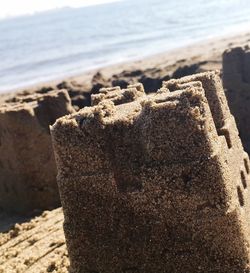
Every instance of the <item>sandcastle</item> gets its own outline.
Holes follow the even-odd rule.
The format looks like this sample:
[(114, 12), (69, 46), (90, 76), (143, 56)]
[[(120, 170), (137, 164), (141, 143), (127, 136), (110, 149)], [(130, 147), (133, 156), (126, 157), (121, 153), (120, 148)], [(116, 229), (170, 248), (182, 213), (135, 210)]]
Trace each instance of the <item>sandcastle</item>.
[(250, 122), (249, 118), (250, 114), (250, 50), (248, 46), (245, 47), (238, 47), (226, 50), (223, 55), (223, 85), (226, 90), (226, 94), (228, 101), (229, 106), (232, 113), (235, 117), (244, 148), (250, 154)]
[(62, 90), (60, 91), (51, 91), (45, 94), (21, 95), (9, 102), (1, 105), (0, 110), (0, 207), (6, 210), (11, 210), (19, 212), (29, 212), (35, 209), (46, 209), (56, 207), (60, 205), (60, 200), (56, 180), (57, 171), (51, 142), (51, 138), (49, 130), (49, 125), (53, 124), (57, 118), (70, 113), (74, 111), (71, 105), (67, 91)]
[(145, 95), (142, 85), (129, 86), (125, 91), (118, 88), (101, 89), (100, 94), (92, 96), (93, 106), (87, 107), (76, 113), (59, 119), (51, 129), (58, 170), (58, 183), (65, 217), (64, 228), (71, 265), (71, 273), (187, 273), (206, 272), (231, 273), (249, 272), (250, 214), (248, 183), (249, 179), (249, 157), (243, 150), (234, 119), (229, 111), (219, 76), (213, 72), (209, 72), (166, 82), (156, 94)]

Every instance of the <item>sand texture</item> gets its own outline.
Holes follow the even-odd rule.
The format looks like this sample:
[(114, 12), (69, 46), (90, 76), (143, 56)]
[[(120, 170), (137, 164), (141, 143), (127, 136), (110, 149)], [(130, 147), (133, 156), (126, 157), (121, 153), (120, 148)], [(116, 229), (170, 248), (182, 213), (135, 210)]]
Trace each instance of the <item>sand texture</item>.
[(35, 209), (49, 209), (58, 207), (60, 203), (57, 187), (56, 178), (56, 168), (49, 130), (49, 125), (52, 125), (56, 119), (64, 115), (74, 112), (70, 99), (66, 90), (59, 90), (57, 91), (51, 91), (44, 94), (37, 93), (30, 95), (21, 95), (9, 100), (0, 106), (0, 198), (0, 207), (5, 210), (9, 210), (17, 212), (29, 212)]
[(223, 55), (223, 84), (227, 91), (226, 93), (228, 101), (231, 111), (235, 118), (244, 147), (247, 152), (250, 153), (250, 92), (250, 50), (248, 45), (244, 47), (237, 47), (231, 48), (225, 51)]
[(125, 89), (115, 88), (101, 89), (100, 94), (93, 95), (93, 106), (85, 108), (74, 114), (58, 119), (52, 129), (52, 135), (58, 169), (58, 184), (65, 217), (64, 228), (71, 264), (71, 273), (94, 272), (110, 273), (125, 272), (161, 273), (236, 272), (249, 272), (250, 217), (249, 194), (247, 189), (249, 181), (249, 156), (244, 152), (234, 119), (230, 113), (220, 78), (218, 73), (210, 72), (165, 82), (159, 92), (146, 95), (142, 84), (132, 85)]
[(38, 273), (53, 272), (64, 273), (68, 272), (69, 261), (68, 260), (64, 236), (62, 228), (63, 216), (61, 209), (59, 209), (49, 212), (44, 212), (41, 216), (21, 225), (15, 225), (15, 227), (7, 233), (0, 235), (0, 273)]
[[(22, 160), (17, 164), (14, 169), (27, 169), (30, 178), (27, 185), (33, 186), (25, 188), (23, 186), (16, 188), (17, 184), (15, 180), (9, 180), (8, 186), (12, 185), (13, 194), (9, 191), (11, 198), (9, 199), (5, 197), (5, 209), (0, 207), (0, 231), (10, 231), (6, 233), (0, 233), (0, 261), (1, 267), (0, 271), (9, 273), (16, 272), (22, 273), (29, 272), (67, 272), (67, 268), (69, 263), (64, 242), (64, 237), (62, 228), (63, 216), (61, 209), (46, 213), (42, 216), (34, 219), (29, 222), (28, 219), (32, 214), (33, 208), (32, 202), (36, 202), (36, 198), (32, 197), (36, 189), (41, 189), (40, 184), (43, 185), (44, 181), (34, 175), (33, 179), (30, 171), (34, 169), (33, 165), (27, 168), (31, 158), (34, 159), (33, 155), (46, 154), (48, 150), (42, 149), (41, 143), (50, 143), (50, 138), (48, 126), (55, 121), (50, 119), (52, 111), (46, 110), (40, 119), (32, 112), (36, 107), (34, 101), (40, 96), (42, 101), (43, 95), (55, 92), (68, 92), (74, 109), (77, 110), (85, 106), (91, 106), (91, 94), (93, 98), (92, 103), (92, 107), (97, 107), (98, 124), (111, 120), (115, 117), (117, 118), (116, 123), (126, 127), (133, 124), (133, 116), (137, 115), (140, 111), (141, 103), (139, 103), (138, 110), (136, 105), (133, 101), (141, 100), (145, 95), (141, 86), (136, 83), (143, 83), (145, 92), (149, 94), (157, 90), (162, 87), (162, 82), (167, 81), (166, 86), (162, 88), (162, 94), (158, 94), (156, 99), (162, 100), (168, 100), (168, 95), (164, 94), (167, 88), (175, 94), (177, 89), (184, 93), (190, 88), (190, 80), (175, 81), (167, 82), (170, 78), (180, 78), (184, 76), (206, 71), (211, 70), (222, 69), (222, 54), (226, 49), (231, 48), (223, 56), (223, 66), (225, 75), (223, 78), (226, 89), (226, 93), (230, 108), (236, 119), (245, 149), (249, 152), (247, 140), (247, 131), (243, 129), (248, 124), (245, 118), (243, 122), (241, 117), (246, 117), (248, 112), (247, 94), (242, 95), (246, 100), (240, 98), (243, 92), (239, 92), (243, 86), (248, 86), (247, 74), (238, 66), (243, 64), (242, 58), (248, 54), (245, 45), (250, 43), (250, 33), (245, 33), (232, 37), (223, 37), (219, 39), (212, 39), (199, 44), (192, 45), (169, 52), (150, 57), (143, 60), (122, 64), (115, 65), (98, 70), (92, 71), (86, 74), (40, 84), (32, 87), (28, 87), (24, 90), (18, 90), (14, 93), (1, 94), (0, 99), (1, 109), (3, 109), (3, 104), (7, 105), (7, 108), (13, 107), (20, 110), (25, 104), (29, 110), (21, 111), (25, 116), (25, 120), (33, 124), (29, 129), (26, 123), (20, 131), (17, 120), (13, 119), (9, 137), (3, 135), (3, 130), (0, 131), (0, 172), (3, 165), (7, 165), (7, 159), (16, 164), (14, 158), (13, 154), (27, 156), (22, 158), (27, 158), (30, 160)], [(190, 231), (194, 230), (194, 226), (188, 226), (187, 230), (183, 224), (179, 225), (174, 220), (172, 228), (169, 231), (168, 236), (160, 238), (159, 234), (166, 232), (166, 228), (160, 225), (160, 222), (155, 221), (155, 217), (151, 218), (146, 222), (145, 229), (155, 222), (156, 224), (154, 231), (156, 235), (155, 239), (159, 244), (158, 251), (162, 246), (164, 239), (178, 234), (180, 235), (175, 237), (176, 243), (172, 246), (176, 251), (174, 256), (166, 249), (162, 250), (162, 255), (168, 258), (167, 262), (171, 261), (181, 265), (185, 260), (185, 253), (191, 256), (197, 251), (202, 244), (206, 244), (211, 239), (216, 244), (212, 244), (209, 255), (202, 250), (198, 254), (191, 262), (189, 268), (181, 269), (181, 273), (185, 272), (190, 272), (191, 268), (200, 258), (203, 254), (214, 258), (214, 267), (212, 271), (202, 271), (202, 268), (198, 268), (199, 272), (236, 272), (238, 273), (247, 272), (247, 261), (248, 251), (242, 247), (242, 242), (247, 242), (246, 236), (248, 229), (246, 221), (246, 217), (248, 208), (248, 188), (249, 171), (248, 158), (246, 154), (242, 154), (242, 148), (235, 129), (235, 125), (234, 121), (228, 113), (218, 102), (221, 98), (216, 101), (216, 97), (221, 96), (210, 97), (209, 92), (205, 92), (207, 87), (201, 87), (199, 83), (195, 83), (191, 88), (195, 94), (199, 88), (204, 88), (203, 94), (198, 101), (198, 110), (204, 106), (206, 115), (205, 120), (202, 120), (202, 111), (198, 112), (197, 120), (204, 124), (213, 120), (214, 124), (210, 129), (214, 137), (210, 143), (218, 142), (217, 149), (213, 149), (215, 166), (220, 162), (221, 167), (226, 175), (221, 177), (216, 170), (212, 167), (211, 175), (211, 179), (219, 175), (218, 184), (214, 185), (213, 189), (218, 188), (218, 193), (212, 192), (210, 197), (204, 202), (202, 193), (196, 194), (196, 190), (200, 190), (198, 186), (199, 179), (197, 178), (194, 183), (195, 187), (192, 189), (192, 177), (199, 173), (202, 175), (202, 166), (197, 165), (195, 160), (193, 167), (189, 167), (182, 177), (175, 180), (175, 184), (168, 183), (172, 192), (182, 192), (180, 199), (176, 199), (169, 193), (172, 198), (164, 204), (166, 209), (171, 205), (173, 214), (180, 211), (180, 217), (182, 217), (189, 207), (188, 199), (195, 197), (195, 206), (191, 206), (191, 211), (198, 204), (197, 217), (206, 212), (209, 217), (214, 216), (213, 212), (217, 211), (224, 216), (217, 220), (219, 237), (214, 241), (214, 234), (216, 234), (215, 222), (211, 222), (211, 228), (205, 239), (201, 237), (202, 232), (195, 233), (200, 240), (198, 246), (189, 251), (185, 248), (190, 240)], [(91, 217), (84, 222), (76, 217), (72, 222), (72, 226), (67, 225), (67, 216), (76, 214), (84, 208), (77, 204), (82, 204), (82, 194), (85, 192), (78, 189), (82, 189), (79, 184), (81, 180), (77, 179), (78, 183), (70, 181), (73, 190), (67, 191), (67, 187), (61, 181), (61, 187), (65, 190), (64, 195), (68, 194), (68, 198), (63, 198), (63, 203), (66, 215), (66, 222), (65, 227), (67, 236), (69, 236), (69, 244), (73, 260), (73, 265), (72, 272), (76, 271), (82, 264), (84, 260), (83, 258), (80, 263), (77, 262), (83, 253), (82, 247), (77, 244), (85, 238), (75, 224), (79, 220), (80, 225), (84, 225), (93, 236), (91, 240), (95, 240), (96, 230), (91, 231), (96, 225), (101, 224), (101, 217), (96, 219), (96, 223), (90, 220), (93, 215), (99, 210), (97, 209), (93, 210), (92, 214), (86, 210), (82, 213), (90, 213)], [(132, 167), (141, 161), (133, 160), (130, 167), (123, 169), (124, 166), (128, 167), (127, 162), (136, 154), (136, 147), (130, 142), (119, 143), (114, 141), (119, 153), (110, 159), (116, 170), (116, 179), (112, 181), (117, 188), (119, 194), (137, 195), (144, 190), (143, 184), (140, 179), (136, 179), (138, 173), (129, 173)], [(163, 122), (161, 119), (155, 119), (151, 118), (152, 123), (148, 122), (144, 127), (137, 126), (144, 129), (139, 132), (140, 139), (137, 140), (138, 136), (129, 135), (128, 139), (138, 141), (143, 144), (138, 148), (140, 153), (143, 146), (148, 155), (158, 160), (161, 159), (162, 153), (156, 150), (154, 144), (161, 136), (162, 132), (155, 131), (155, 124)], [(135, 214), (130, 205), (128, 210), (124, 209), (125, 205), (118, 202), (117, 208), (122, 210), (116, 212), (119, 217), (113, 219), (113, 223), (116, 228), (124, 225), (127, 228), (143, 221), (147, 218), (135, 217), (140, 210), (141, 206), (141, 200), (134, 197), (131, 204), (138, 204)], [(154, 216), (153, 206), (156, 212), (163, 200), (164, 192), (161, 192), (162, 184), (159, 179), (159, 190), (155, 192), (153, 198), (151, 192), (147, 197), (150, 201), (145, 203), (145, 216), (149, 211)], [(103, 271), (95, 269), (97, 264), (101, 264), (105, 257), (101, 257), (94, 266), (93, 260), (96, 256), (97, 245), (93, 244), (91, 249), (86, 246), (86, 252), (88, 256), (91, 250), (94, 254), (89, 258), (88, 263), (87, 273), (103, 273)], [(28, 134), (34, 132), (32, 139), (41, 146), (35, 145), (36, 149), (31, 153), (32, 157), (28, 154), (25, 154), (26, 146), (23, 135)], [(104, 200), (99, 197), (107, 190), (101, 182), (98, 187), (94, 189), (90, 196), (90, 201), (96, 194), (100, 201), (100, 206)], [(137, 270), (141, 268), (141, 264), (133, 264), (125, 263), (122, 269), (127, 273), (142, 272)], [(73, 127), (78, 126), (88, 128), (89, 124), (85, 123), (85, 119), (81, 119), (82, 113), (89, 110), (83, 110), (75, 116), (76, 122), (73, 122)], [(138, 235), (132, 238), (136, 245), (140, 245), (145, 238), (148, 230), (136, 230)], [(88, 161), (89, 165), (84, 170), (83, 174), (90, 176), (95, 174), (99, 174), (96, 170), (95, 161)], [(189, 99), (185, 99), (185, 95), (181, 99), (179, 94), (176, 98), (173, 94), (173, 101), (169, 103), (169, 107), (175, 106), (177, 102), (185, 108)], [(51, 172), (38, 170), (34, 172), (43, 176), (47, 174), (55, 180), (55, 161), (51, 165), (47, 165)], [(76, 173), (83, 170), (83, 166), (80, 166), (77, 160), (68, 166), (69, 169), (63, 168), (69, 172), (76, 167)], [(120, 234), (120, 238), (128, 237), (133, 235), (132, 230), (122, 228)], [(133, 256), (132, 261), (136, 260), (141, 260), (147, 256), (141, 256), (139, 252), (134, 255), (132, 247), (129, 255)], [(124, 111), (116, 110), (120, 103), (124, 103), (125, 101), (127, 105), (134, 105), (131, 110), (129, 106), (124, 108)], [(67, 113), (75, 112), (70, 105), (68, 96), (66, 102)], [(135, 147), (135, 153), (129, 155), (126, 148), (123, 150), (123, 145), (127, 145), (133, 150)], [(4, 115), (0, 123), (0, 130), (1, 124), (11, 124)], [(224, 202), (221, 208), (216, 208), (219, 197)], [(15, 126), (19, 135), (19, 141), (14, 137), (13, 132)], [(120, 139), (119, 130), (112, 135), (111, 139), (115, 138)], [(124, 219), (130, 219), (130, 222), (122, 222), (120, 216), (124, 212)], [(204, 267), (206, 262), (211, 266), (211, 260), (201, 260)], [(6, 196), (6, 189), (0, 185), (0, 191)], [(180, 210), (184, 205), (180, 202), (184, 200), (187, 205), (184, 211)], [(221, 155), (220, 149), (223, 149), (224, 158), (220, 156), (215, 160), (217, 154)], [(171, 226), (173, 217), (166, 221), (166, 225)], [(197, 229), (202, 226), (201, 219), (199, 223), (194, 222)], [(63, 147), (67, 137), (67, 133), (61, 140)], [(188, 189), (190, 197), (182, 199)], [(17, 224), (15, 228), (10, 230), (10, 226), (23, 222), (27, 222), (24, 224)], [(110, 247), (111, 242), (107, 239), (104, 246)], [(145, 105), (145, 109), (154, 109), (155, 106)], [(25, 214), (15, 214), (12, 210), (25, 212)], [(174, 269), (170, 267), (167, 272), (175, 272), (178, 268)], [(112, 152), (112, 147), (106, 146), (106, 151)], [(99, 154), (93, 154), (93, 160), (98, 159)], [(91, 190), (91, 185), (86, 184), (86, 191)], [(221, 248), (217, 248), (217, 240), (221, 241)], [(118, 88), (106, 90), (105, 88), (111, 88), (119, 85), (121, 89)], [(173, 153), (180, 159), (179, 150)], [(156, 265), (157, 258), (153, 264), (151, 259), (149, 263), (152, 266)], [(220, 264), (221, 258), (226, 260), (225, 267), (221, 268), (224, 264), (224, 260)], [(193, 118), (196, 110), (193, 112), (187, 111)], [(81, 151), (76, 148), (74, 152), (78, 155)], [(7, 149), (14, 149), (8, 156)], [(110, 250), (109, 257), (113, 255), (114, 249)], [(105, 99), (105, 105), (97, 106)], [(213, 109), (213, 104), (211, 101), (215, 102), (217, 109)], [(187, 130), (182, 130), (181, 134), (188, 134)], [(229, 77), (234, 77), (234, 81), (228, 81)], [(112, 208), (112, 201), (106, 211)], [(2, 144), (7, 142), (12, 144), (7, 146)], [(102, 229), (98, 233), (102, 234), (106, 229)], [(112, 238), (111, 234), (106, 234), (107, 238)], [(102, 156), (98, 163), (104, 162)], [(76, 234), (79, 234), (79, 238), (75, 241)], [(244, 106), (242, 111), (240, 106), (242, 102)], [(87, 122), (92, 114), (91, 112), (86, 120)], [(58, 202), (58, 194), (56, 198), (53, 202)], [(117, 251), (119, 252), (120, 247), (117, 243)], [(240, 257), (235, 264), (235, 257)], [(235, 156), (237, 149), (241, 152)], [(51, 147), (47, 155), (51, 155)], [(175, 174), (171, 172), (169, 179)], [(20, 211), (18, 202), (21, 200)], [(134, 87), (128, 87), (132, 84), (136, 84)], [(229, 224), (227, 224), (227, 219), (231, 219)], [(159, 268), (162, 263), (162, 257), (159, 264)], [(91, 202), (85, 207), (92, 206)], [(234, 49), (234, 47), (241, 47), (241, 49)], [(29, 137), (26, 142), (31, 143)], [(210, 172), (210, 165), (206, 168)], [(85, 173), (88, 168), (91, 172)], [(230, 181), (226, 184), (226, 188), (224, 181)], [(145, 255), (151, 254), (149, 250)], [(108, 182), (110, 177), (105, 177)], [(104, 214), (104, 219), (107, 219), (106, 214)], [(128, 251), (130, 246), (127, 241)], [(80, 249), (77, 254), (75, 249)], [(200, 78), (197, 82), (203, 82)], [(29, 100), (25, 102), (25, 96)], [(116, 105), (112, 106), (112, 100)], [(125, 124), (123, 120), (127, 116)], [(120, 135), (126, 132), (120, 131)], [(7, 155), (1, 152), (5, 150)], [(89, 151), (95, 147), (91, 146)], [(17, 203), (12, 200), (19, 200)], [(235, 268), (238, 262), (238, 269)], [(100, 88), (104, 88), (100, 93)], [(46, 116), (46, 112), (51, 114)], [(230, 170), (235, 170), (232, 174)], [(122, 178), (126, 176), (126, 181)], [(239, 219), (243, 221), (239, 224)], [(109, 186), (113, 189), (114, 185)], [(51, 193), (55, 194), (54, 189)], [(224, 105), (224, 96), (222, 100)], [(61, 112), (60, 116), (65, 114)], [(227, 179), (228, 176), (233, 179)], [(72, 206), (68, 205), (70, 201)], [(74, 144), (78, 145), (79, 141)], [(233, 168), (229, 167), (234, 164)], [(114, 266), (109, 273), (115, 268)], [(77, 123), (81, 121), (81, 125)], [(83, 161), (83, 165), (87, 162)], [(20, 198), (16, 199), (20, 194)], [(227, 211), (227, 216), (224, 215)], [(124, 241), (119, 242), (124, 244)], [(232, 265), (229, 270), (229, 265)], [(193, 173), (195, 169), (197, 172)], [(76, 177), (74, 172), (73, 176)], [(148, 96), (154, 96), (153, 94)], [(22, 165), (27, 167), (21, 167)], [(18, 190), (16, 195), (16, 189)], [(120, 273), (119, 271), (114, 273)], [(193, 273), (197, 271), (191, 271)], [(206, 184), (204, 190), (206, 189)]]

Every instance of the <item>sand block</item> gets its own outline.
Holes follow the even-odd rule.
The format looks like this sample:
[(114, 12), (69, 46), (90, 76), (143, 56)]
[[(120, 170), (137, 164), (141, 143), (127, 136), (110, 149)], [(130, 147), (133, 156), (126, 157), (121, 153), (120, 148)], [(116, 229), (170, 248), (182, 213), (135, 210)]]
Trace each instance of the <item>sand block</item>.
[(56, 207), (60, 204), (60, 202), (56, 180), (56, 175), (57, 171), (52, 147), (49, 126), (53, 124), (58, 117), (74, 112), (67, 91), (61, 90), (59, 91), (53, 91), (43, 94), (24, 95), (16, 97), (15, 101), (4, 104), (0, 106), (0, 207), (6, 210), (11, 210), (19, 212), (28, 212), (34, 209), (46, 209)]
[(163, 87), (155, 94), (146, 95), (140, 87), (142, 94), (126, 101), (116, 99), (126, 91), (118, 89), (113, 90), (107, 89), (102, 92), (104, 96), (92, 107), (87, 107), (76, 113), (59, 119), (52, 128), (52, 136), (58, 169), (58, 183), (65, 217), (64, 228), (71, 265), (71, 272), (130, 273), (145, 273), (248, 272), (250, 227), (249, 206), (249, 159), (242, 147), (234, 120), (229, 111), (219, 77), (216, 73), (212, 72), (163, 83)]
[(236, 120), (242, 142), (246, 151), (250, 154), (250, 123), (249, 119), (250, 113), (250, 50), (248, 46), (243, 47), (238, 47), (229, 49), (224, 52), (223, 57), (223, 84), (226, 90), (226, 93), (230, 109)]

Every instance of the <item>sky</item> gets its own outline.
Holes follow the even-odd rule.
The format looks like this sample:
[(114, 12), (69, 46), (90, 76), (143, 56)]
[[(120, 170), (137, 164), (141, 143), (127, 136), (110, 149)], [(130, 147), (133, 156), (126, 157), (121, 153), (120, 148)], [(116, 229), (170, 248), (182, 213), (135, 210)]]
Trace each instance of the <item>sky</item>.
[(0, 0), (0, 18), (10, 17), (29, 14), (32, 14), (36, 12), (44, 11), (58, 8), (67, 7), (80, 7), (84, 6), (101, 4), (109, 2), (115, 2), (120, 0)]

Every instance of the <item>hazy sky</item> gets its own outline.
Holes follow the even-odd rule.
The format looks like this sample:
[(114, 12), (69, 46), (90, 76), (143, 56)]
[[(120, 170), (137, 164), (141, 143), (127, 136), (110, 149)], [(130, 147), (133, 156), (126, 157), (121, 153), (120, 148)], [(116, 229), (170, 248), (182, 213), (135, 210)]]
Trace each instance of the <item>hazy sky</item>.
[(0, 18), (25, 14), (31, 14), (35, 12), (53, 9), (67, 6), (74, 7), (79, 7), (89, 5), (102, 4), (102, 3), (118, 1), (116, 0), (0, 0)]

